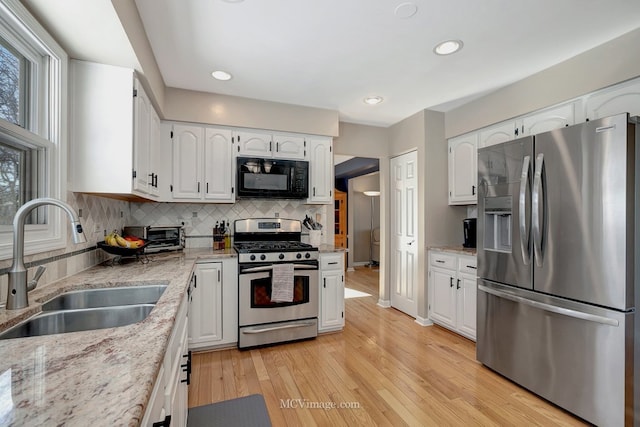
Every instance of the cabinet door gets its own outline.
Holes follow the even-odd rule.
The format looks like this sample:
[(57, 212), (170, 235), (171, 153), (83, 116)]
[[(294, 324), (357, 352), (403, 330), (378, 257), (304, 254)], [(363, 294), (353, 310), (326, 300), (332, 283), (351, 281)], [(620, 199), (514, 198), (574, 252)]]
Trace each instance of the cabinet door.
[(233, 151), (232, 134), (230, 130), (210, 128), (205, 128), (204, 153), (205, 170), (204, 189), (204, 198), (208, 200), (231, 202), (235, 201), (235, 195), (233, 190), (235, 178), (235, 169), (233, 159)]
[(235, 138), (238, 145), (238, 155), (242, 156), (271, 157), (272, 155), (272, 135), (268, 133), (256, 133), (240, 131), (241, 132), (236, 132), (236, 136)]
[(588, 96), (585, 103), (585, 112), (587, 119), (592, 120), (602, 118), (620, 113), (627, 112), (632, 116), (640, 115), (640, 79), (634, 79), (634, 80), (613, 86), (594, 93)]
[(500, 124), (489, 127), (479, 132), (479, 136), (478, 147), (481, 148), (490, 146), (512, 140), (517, 137), (515, 133), (516, 131), (516, 122), (512, 120)]
[(457, 303), (456, 294), (455, 272), (448, 270), (432, 268), (430, 275), (430, 282), (432, 289), (432, 299), (429, 303), (430, 307), (431, 318), (436, 321), (452, 328), (456, 328), (456, 307)]
[(449, 205), (462, 204), (477, 204), (477, 135), (474, 133), (465, 135), (449, 140), (448, 164), (449, 168)]
[(344, 275), (341, 270), (323, 271), (321, 275), (320, 290), (321, 296), (320, 303), (320, 307), (319, 331), (344, 327)]
[(150, 169), (149, 165), (150, 155), (150, 140), (151, 112), (153, 108), (148, 97), (140, 85), (137, 83), (137, 94), (134, 99), (134, 130), (135, 134), (133, 148), (134, 153), (133, 190), (145, 193), (150, 192)]
[(202, 149), (203, 131), (203, 127), (175, 124), (173, 131), (172, 151), (173, 153), (172, 188), (172, 197), (175, 199), (201, 199), (201, 194), (202, 168), (203, 162), (201, 153)]
[(197, 264), (195, 274), (196, 280), (191, 303), (191, 318), (189, 324), (189, 340), (190, 344), (197, 344), (203, 342), (213, 342), (222, 340), (222, 263), (203, 263)]
[[(160, 150), (161, 142), (161, 125), (159, 117), (153, 108), (151, 108), (150, 129), (149, 157), (150, 161), (149, 168), (149, 184), (150, 194), (154, 196), (159, 196), (160, 181), (159, 174), (162, 169), (161, 164), (161, 148)], [(166, 180), (166, 173), (164, 177)]]
[(457, 329), (470, 338), (475, 339), (476, 335), (476, 278), (468, 275), (459, 275), (457, 285), (459, 288), (457, 289), (458, 297), (457, 324)]
[(521, 120), (522, 123), (520, 127), (521, 136), (533, 135), (575, 124), (575, 111), (576, 103), (572, 103), (560, 105), (531, 114), (524, 116)]
[(329, 204), (333, 203), (333, 188), (334, 187), (332, 141), (330, 138), (324, 139), (309, 139), (308, 143), (309, 147), (309, 193), (308, 203)]
[(306, 157), (306, 143), (304, 137), (297, 136), (273, 135), (274, 147), (273, 158), (282, 158), (300, 160), (304, 160)]

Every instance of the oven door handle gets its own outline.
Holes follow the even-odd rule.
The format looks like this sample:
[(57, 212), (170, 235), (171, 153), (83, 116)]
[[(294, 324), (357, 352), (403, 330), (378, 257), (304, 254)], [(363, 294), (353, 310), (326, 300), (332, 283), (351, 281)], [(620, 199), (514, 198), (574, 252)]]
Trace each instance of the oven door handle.
[[(240, 274), (247, 273), (251, 273), (269, 271), (273, 271), (273, 265), (267, 265), (269, 266), (251, 267), (247, 268), (243, 268), (240, 272)], [(294, 264), (294, 270), (318, 270), (318, 267), (314, 265)]]
[(286, 329), (290, 329), (294, 328), (314, 326), (316, 324), (313, 322), (302, 322), (300, 323), (290, 324), (270, 327), (260, 328), (255, 328), (241, 331), (246, 334), (257, 334)]

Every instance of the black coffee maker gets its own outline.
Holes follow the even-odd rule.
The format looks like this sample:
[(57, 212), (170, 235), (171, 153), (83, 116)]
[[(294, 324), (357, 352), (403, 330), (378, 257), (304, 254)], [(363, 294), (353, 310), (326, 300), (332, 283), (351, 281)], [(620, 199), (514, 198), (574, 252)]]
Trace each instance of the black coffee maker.
[(469, 248), (476, 248), (476, 230), (477, 218), (468, 218), (463, 220), (464, 242), (462, 247)]

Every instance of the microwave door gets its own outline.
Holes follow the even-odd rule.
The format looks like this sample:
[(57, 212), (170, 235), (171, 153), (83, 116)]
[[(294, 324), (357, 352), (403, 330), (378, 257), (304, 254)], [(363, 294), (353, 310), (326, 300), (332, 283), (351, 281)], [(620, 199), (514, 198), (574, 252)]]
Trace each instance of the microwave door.
[(531, 240), (530, 236), (532, 164), (531, 157), (533, 146), (533, 137), (526, 137), (505, 143), (478, 149), (478, 202), (477, 237), (478, 274), (480, 278), (532, 290)]

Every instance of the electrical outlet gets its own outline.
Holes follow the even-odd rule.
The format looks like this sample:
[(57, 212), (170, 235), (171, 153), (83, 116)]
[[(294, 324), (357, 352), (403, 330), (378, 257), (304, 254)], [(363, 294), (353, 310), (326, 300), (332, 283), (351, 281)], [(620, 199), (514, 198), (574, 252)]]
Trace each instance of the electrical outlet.
[(100, 233), (100, 232), (103, 228), (100, 224), (96, 224), (95, 223), (93, 232), (96, 234)]
[(274, 215), (275, 218), (279, 218), (279, 214), (280, 216), (279, 212), (275, 212)]

